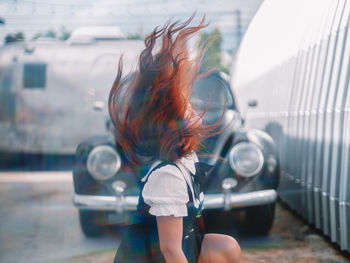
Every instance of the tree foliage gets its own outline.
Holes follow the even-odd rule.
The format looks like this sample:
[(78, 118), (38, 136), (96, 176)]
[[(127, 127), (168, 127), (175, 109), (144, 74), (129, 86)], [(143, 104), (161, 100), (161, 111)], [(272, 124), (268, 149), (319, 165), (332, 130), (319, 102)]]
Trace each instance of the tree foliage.
[(222, 40), (222, 36), (221, 31), (217, 28), (213, 28), (215, 29), (211, 32), (202, 32), (200, 35), (198, 46), (200, 46), (203, 42), (208, 41), (209, 38), (214, 40), (209, 40), (210, 45), (204, 55), (205, 62), (203, 63), (203, 67), (208, 68), (212, 68), (214, 67), (226, 73), (230, 72), (229, 71), (226, 67), (221, 64), (221, 56), (222, 48), (221, 50)]
[(56, 39), (58, 39), (64, 41), (68, 39), (70, 37), (71, 33), (63, 26), (62, 26), (58, 34), (54, 29), (50, 29), (43, 33), (44, 32), (39, 32), (34, 35), (32, 39), (35, 40), (41, 37)]
[(8, 43), (23, 41), (25, 40), (25, 36), (23, 32), (18, 32), (14, 33), (10, 33), (5, 36), (5, 44), (10, 44)]
[(62, 26), (60, 32), (60, 34), (59, 39), (63, 41), (67, 40), (70, 36), (71, 34), (71, 32), (67, 30), (64, 26)]
[(129, 34), (127, 35), (127, 39), (132, 40), (141, 40), (142, 38), (140, 34), (136, 33), (134, 34)]

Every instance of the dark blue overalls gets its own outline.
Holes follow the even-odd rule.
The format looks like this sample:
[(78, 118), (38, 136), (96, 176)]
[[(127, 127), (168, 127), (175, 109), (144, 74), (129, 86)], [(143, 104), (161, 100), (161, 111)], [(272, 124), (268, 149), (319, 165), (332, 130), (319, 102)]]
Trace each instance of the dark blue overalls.
[[(163, 166), (171, 164), (175, 166), (182, 172), (180, 168), (174, 163), (161, 162), (150, 171), (145, 181), (143, 182), (139, 179), (140, 189), (140, 195), (137, 210), (130, 225), (124, 227), (121, 238), (121, 242), (115, 257), (114, 263), (122, 263), (126, 262), (139, 263), (150, 263), (165, 262), (164, 258), (160, 250), (156, 218), (157, 217), (148, 213), (150, 206), (144, 202), (142, 195), (143, 187), (146, 184), (151, 173)], [(189, 197), (189, 201), (186, 205), (188, 210), (188, 216), (183, 217), (183, 234), (182, 249), (189, 263), (193, 263), (198, 261), (201, 246), (204, 234), (204, 223), (201, 214), (203, 200), (196, 209), (196, 206), (195, 208), (190, 187), (186, 180), (187, 190)], [(200, 177), (205, 175), (196, 173), (196, 175), (191, 174), (190, 172), (192, 181), (195, 199), (196, 197), (199, 201), (199, 195), (201, 192), (201, 182), (204, 182)]]

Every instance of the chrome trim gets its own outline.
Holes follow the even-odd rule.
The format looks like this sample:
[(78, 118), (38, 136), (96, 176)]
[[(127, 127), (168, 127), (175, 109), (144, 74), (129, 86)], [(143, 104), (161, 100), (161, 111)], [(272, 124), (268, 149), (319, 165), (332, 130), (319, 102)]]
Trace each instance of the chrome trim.
[[(245, 193), (232, 193), (230, 197), (230, 204), (231, 208), (241, 208), (260, 205), (270, 204), (276, 201), (277, 197), (277, 192), (273, 188), (268, 190), (263, 190)], [(220, 208), (224, 207), (224, 194), (210, 194), (205, 196), (204, 201), (204, 209), (209, 209)]]
[(230, 178), (225, 178), (222, 183), (222, 188), (224, 192), (224, 210), (226, 211), (231, 209), (231, 200), (230, 195), (231, 197), (232, 191), (231, 193), (232, 190), (238, 183), (236, 179), (229, 177)]
[[(138, 200), (138, 196), (124, 196), (122, 203), (115, 201), (118, 199), (114, 196), (107, 196), (85, 195), (74, 194), (73, 199), (73, 203), (77, 208), (84, 209), (96, 210), (115, 211), (121, 211), (121, 207), (123, 211), (136, 211)], [(242, 208), (252, 206), (262, 205), (269, 204), (275, 202), (277, 198), (277, 194), (276, 190), (272, 189), (263, 190), (245, 193), (232, 193), (230, 196), (230, 208)], [(225, 199), (224, 194), (220, 193), (221, 194), (208, 194), (204, 196), (204, 201), (203, 205), (204, 209), (225, 208)]]
[[(232, 170), (236, 172), (238, 174), (243, 177), (249, 178), (254, 176), (260, 172), (263, 166), (264, 162), (264, 157), (262, 152), (260, 148), (253, 143), (252, 142), (244, 141), (245, 142), (240, 142), (233, 146), (229, 152), (229, 164)], [(253, 147), (253, 148), (257, 154), (258, 159), (259, 161), (259, 165), (255, 170), (250, 173), (246, 173), (239, 169), (234, 161), (234, 155), (238, 152), (243, 148), (245, 148), (246, 147)]]
[(117, 203), (117, 196), (104, 196), (88, 195), (84, 195), (74, 194), (73, 199), (73, 204), (80, 209), (99, 210), (114, 211), (119, 210), (121, 206), (124, 211), (136, 211), (138, 200), (138, 196), (124, 196), (123, 200), (123, 204)]
[[(107, 180), (111, 178), (117, 173), (121, 166), (121, 159), (119, 155), (116, 150), (112, 147), (108, 145), (99, 145), (92, 149), (88, 155), (87, 162), (86, 166), (88, 171), (96, 180), (101, 181)], [(92, 158), (95, 154), (99, 152), (104, 152), (102, 151), (108, 152), (115, 156), (116, 160), (114, 167), (114, 168), (111, 173), (111, 174), (106, 177), (102, 177), (97, 174), (95, 174), (94, 168), (91, 162)]]

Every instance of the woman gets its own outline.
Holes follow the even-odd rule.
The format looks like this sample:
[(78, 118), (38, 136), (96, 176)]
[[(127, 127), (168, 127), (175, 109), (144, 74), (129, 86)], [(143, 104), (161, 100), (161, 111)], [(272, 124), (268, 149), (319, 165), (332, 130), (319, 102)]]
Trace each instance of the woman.
[[(241, 252), (237, 241), (228, 235), (216, 234), (204, 234), (200, 215), (203, 201), (203, 194), (200, 189), (203, 175), (199, 172), (198, 159), (196, 153), (203, 138), (217, 134), (214, 130), (219, 127), (221, 119), (214, 125), (203, 125), (201, 120), (206, 111), (198, 115), (190, 104), (193, 84), (197, 79), (208, 73), (199, 74), (205, 48), (201, 47), (196, 57), (191, 60), (186, 46), (188, 38), (208, 24), (204, 24), (204, 17), (197, 27), (188, 27), (194, 16), (193, 14), (186, 22), (167, 24), (161, 29), (155, 29), (145, 40), (145, 49), (140, 53), (138, 70), (132, 78), (131, 82), (127, 82), (127, 78), (121, 79), (122, 71), (122, 60), (120, 60), (117, 77), (109, 96), (109, 111), (117, 132), (116, 140), (123, 150), (125, 159), (139, 174), (141, 191), (136, 215), (133, 219), (133, 224), (125, 228), (114, 262), (165, 262), (202, 262), (239, 262)], [(157, 47), (159, 38), (163, 41)]]

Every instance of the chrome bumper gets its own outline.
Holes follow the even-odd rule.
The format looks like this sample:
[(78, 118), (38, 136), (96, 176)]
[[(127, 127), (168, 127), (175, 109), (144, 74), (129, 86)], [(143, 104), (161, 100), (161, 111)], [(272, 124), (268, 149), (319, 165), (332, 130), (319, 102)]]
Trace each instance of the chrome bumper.
[[(241, 208), (245, 207), (269, 204), (275, 202), (277, 197), (277, 192), (272, 189), (267, 190), (263, 190), (245, 193), (213, 194), (206, 194), (204, 197), (204, 201), (203, 205), (204, 209), (224, 208), (226, 210), (233, 208)], [(122, 212), (125, 211), (136, 211), (138, 200), (138, 196), (123, 196), (119, 197), (113, 196), (106, 196), (84, 195), (75, 194), (73, 197), (73, 204), (80, 209), (99, 210)]]

